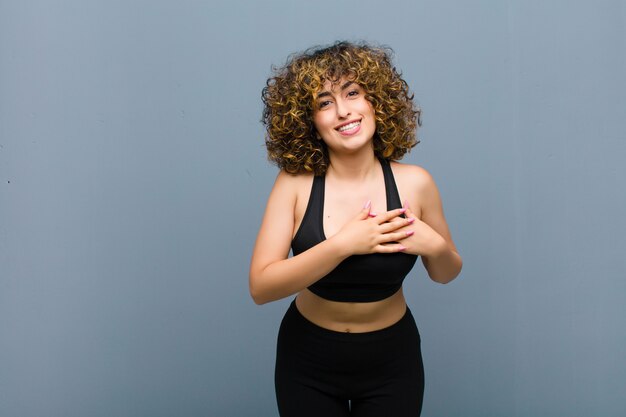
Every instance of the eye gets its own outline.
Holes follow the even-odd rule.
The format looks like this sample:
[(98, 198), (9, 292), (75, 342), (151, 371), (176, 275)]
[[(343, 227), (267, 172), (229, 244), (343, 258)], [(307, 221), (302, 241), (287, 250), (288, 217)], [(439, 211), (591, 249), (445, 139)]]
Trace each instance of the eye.
[(353, 97), (358, 95), (359, 93), (359, 91), (355, 89), (356, 90), (352, 90), (348, 92), (347, 96), (349, 97)]
[(331, 102), (330, 100), (326, 100), (324, 101), (320, 101), (317, 108), (322, 109), (327, 106), (331, 104)]

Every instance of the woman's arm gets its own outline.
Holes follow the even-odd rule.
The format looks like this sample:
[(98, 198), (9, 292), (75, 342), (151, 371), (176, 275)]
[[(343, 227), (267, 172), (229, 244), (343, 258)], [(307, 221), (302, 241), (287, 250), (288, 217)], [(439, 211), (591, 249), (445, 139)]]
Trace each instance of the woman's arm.
[(378, 252), (383, 253), (398, 252), (404, 248), (399, 244), (383, 244), (390, 242), (399, 241), (406, 237), (406, 232), (393, 233), (398, 229), (407, 224), (407, 220), (398, 216), (405, 210), (399, 209), (380, 214), (374, 218), (369, 217), (369, 204), (365, 207), (335, 235), (296, 256), (288, 258), (294, 227), (294, 213), (298, 186), (302, 187), (305, 177), (296, 177), (281, 171), (277, 178), (269, 198), (260, 230), (255, 244), (250, 267), (249, 283), (251, 296), (258, 305), (283, 298), (301, 291), (332, 271), (341, 261), (353, 254)]
[(289, 296), (305, 288), (329, 272), (344, 259), (330, 241), (326, 241), (309, 250), (306, 256), (300, 256), (288, 258), (294, 227), (294, 214), (298, 185), (303, 183), (304, 178), (297, 178), (281, 171), (276, 180), (268, 200), (265, 212), (255, 245), (251, 261), (249, 280), (250, 292), (253, 299), (257, 304), (262, 304)]
[(411, 227), (415, 233), (403, 242), (408, 247), (407, 252), (422, 255), (422, 261), (431, 279), (436, 282), (444, 284), (449, 282), (456, 278), (462, 269), (462, 260), (452, 239), (444, 214), (440, 194), (432, 177), (425, 169), (415, 166), (405, 167), (410, 171), (412, 189), (416, 191), (414, 202), (417, 202), (418, 213), (415, 213), (407, 206), (407, 217), (416, 219)]

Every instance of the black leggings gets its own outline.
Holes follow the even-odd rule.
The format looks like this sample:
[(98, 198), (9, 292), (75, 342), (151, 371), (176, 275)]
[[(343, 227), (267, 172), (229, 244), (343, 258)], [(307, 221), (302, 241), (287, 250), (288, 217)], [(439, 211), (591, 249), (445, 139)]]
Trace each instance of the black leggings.
[(281, 417), (322, 417), (347, 416), (370, 417), (392, 416), (397, 417), (420, 416), (424, 386), (424, 377), (420, 346), (420, 338), (414, 319), (408, 307), (405, 315), (395, 324), (381, 330), (363, 333), (346, 333), (329, 330), (313, 324), (300, 314), (293, 301), (284, 317), (279, 331), (275, 375), (276, 396)]

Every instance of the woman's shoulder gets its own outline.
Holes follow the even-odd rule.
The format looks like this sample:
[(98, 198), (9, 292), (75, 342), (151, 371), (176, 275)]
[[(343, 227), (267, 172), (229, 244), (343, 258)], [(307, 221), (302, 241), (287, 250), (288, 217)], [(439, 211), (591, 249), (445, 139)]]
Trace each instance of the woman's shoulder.
[(293, 218), (299, 222), (303, 217), (312, 188), (314, 175), (310, 173), (291, 174), (282, 169), (278, 174), (271, 194), (274, 200), (279, 201), (281, 206), (286, 207), (290, 207), (293, 211)]
[(303, 173), (293, 174), (281, 169), (277, 175), (274, 183), (273, 190), (274, 192), (278, 192), (284, 195), (289, 194), (293, 196), (298, 196), (306, 189), (310, 189), (314, 175), (311, 173)]
[(430, 173), (424, 168), (421, 166), (392, 161), (391, 165), (396, 181), (401, 182), (411, 189), (423, 189), (434, 185), (434, 180)]
[(314, 177), (313, 173), (299, 173), (293, 174), (281, 169), (278, 173), (276, 179), (276, 183), (280, 183), (282, 185), (296, 187), (305, 184), (311, 183)]

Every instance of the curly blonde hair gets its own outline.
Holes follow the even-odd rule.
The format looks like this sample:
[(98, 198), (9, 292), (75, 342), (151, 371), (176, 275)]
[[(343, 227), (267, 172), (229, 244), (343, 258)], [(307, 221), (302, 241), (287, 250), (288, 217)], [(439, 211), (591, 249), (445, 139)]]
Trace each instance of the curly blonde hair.
[(266, 128), (265, 142), (269, 159), (282, 169), (293, 174), (309, 172), (319, 175), (326, 172), (329, 162), (328, 151), (324, 142), (319, 140), (313, 122), (313, 115), (316, 96), (326, 82), (337, 83), (344, 77), (360, 85), (365, 90), (365, 98), (371, 103), (375, 113), (376, 127), (373, 143), (376, 156), (388, 160), (399, 160), (418, 143), (416, 131), (420, 123), (420, 109), (413, 105), (413, 96), (401, 75), (392, 64), (393, 51), (386, 47), (376, 47), (363, 43), (338, 42), (328, 47), (315, 47), (289, 57), (284, 67), (273, 68), (273, 76), (268, 79), (262, 94), (264, 106), (262, 121)]

